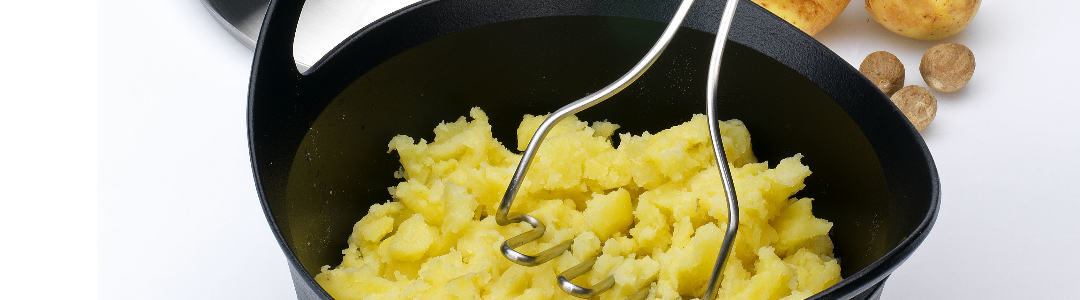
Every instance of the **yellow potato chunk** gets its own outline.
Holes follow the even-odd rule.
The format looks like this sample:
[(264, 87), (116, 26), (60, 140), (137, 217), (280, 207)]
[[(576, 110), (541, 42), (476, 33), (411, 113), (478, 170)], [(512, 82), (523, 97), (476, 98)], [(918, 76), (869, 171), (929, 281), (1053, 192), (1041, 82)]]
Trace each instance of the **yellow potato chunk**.
[(755, 264), (756, 274), (752, 276), (748, 287), (731, 298), (738, 299), (765, 299), (772, 300), (787, 296), (798, 286), (794, 280), (797, 274), (793, 267), (785, 263), (774, 253), (772, 247), (764, 247), (758, 250), (758, 255), (759, 259)]
[(389, 254), (391, 258), (400, 261), (414, 261), (418, 260), (422, 257), (432, 244), (434, 239), (434, 228), (428, 225), (421, 214), (415, 214), (401, 224), (396, 232), (389, 241)]
[(359, 244), (361, 239), (367, 242), (377, 242), (393, 231), (394, 225), (394, 216), (403, 210), (404, 206), (398, 202), (390, 202), (383, 204), (378, 204), (371, 206), (367, 215), (354, 225), (354, 233), (350, 239), (350, 244)]
[[(588, 287), (612, 275), (616, 286), (597, 297), (602, 300), (623, 299), (643, 289), (650, 290), (650, 299), (690, 299), (702, 296), (728, 225), (726, 197), (709, 144), (707, 118), (698, 114), (687, 122), (659, 132), (636, 135), (621, 133), (618, 148), (611, 141), (619, 125), (605, 122), (589, 123), (570, 117), (555, 126), (544, 141), (511, 211), (526, 213), (544, 222), (547, 229), (541, 238), (516, 249), (529, 255), (572, 239), (570, 251), (542, 265), (527, 268), (503, 258), (499, 248), (506, 239), (532, 229), (527, 223), (498, 226), (494, 219), (498, 204), (520, 158), (492, 137), (486, 114), (475, 107), (470, 116), (437, 126), (433, 142), (398, 135), (389, 142), (389, 149), (398, 153), (403, 169), (394, 175), (403, 180), (388, 190), (393, 201), (375, 205), (355, 224), (339, 266), (324, 266), (315, 279), (336, 300), (386, 299), (577, 299), (558, 288), (557, 274), (595, 256), (594, 269), (573, 281)], [(811, 198), (794, 198), (811, 172), (798, 154), (780, 161), (773, 169), (768, 162), (758, 162), (751, 149), (749, 132), (741, 121), (719, 122), (740, 203), (740, 225), (719, 292), (722, 299), (804, 299), (840, 281), (840, 268), (832, 254), (831, 223), (812, 215)], [(518, 129), (518, 150), (523, 149), (545, 116), (525, 116)]]
[(796, 201), (785, 209), (784, 213), (773, 222), (774, 226), (777, 230), (779, 237), (777, 245), (787, 252), (792, 252), (802, 245), (810, 241), (814, 238), (825, 235), (832, 228), (832, 223), (825, 220), (814, 217), (811, 211), (811, 199), (805, 198)]
[(795, 269), (798, 275), (798, 291), (805, 292), (811, 294), (819, 292), (837, 283), (839, 279), (840, 267), (836, 259), (830, 257), (819, 255), (808, 249), (802, 248), (793, 255), (787, 257), (783, 260)]
[(603, 240), (609, 239), (616, 233), (626, 232), (629, 228), (633, 221), (633, 208), (631, 203), (630, 194), (624, 189), (619, 189), (607, 195), (599, 194), (592, 199), (587, 201), (586, 207), (583, 213), (590, 230)]

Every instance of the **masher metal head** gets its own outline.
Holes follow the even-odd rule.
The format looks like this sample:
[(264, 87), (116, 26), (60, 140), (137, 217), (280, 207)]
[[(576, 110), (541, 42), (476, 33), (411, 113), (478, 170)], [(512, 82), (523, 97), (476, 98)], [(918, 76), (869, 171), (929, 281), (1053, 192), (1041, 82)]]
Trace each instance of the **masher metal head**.
[[(577, 113), (609, 98), (627, 87), (644, 73), (656, 60), (670, 42), (695, 0), (683, 0), (658, 40), (647, 53), (631, 70), (615, 81), (602, 89), (557, 110), (545, 119), (532, 137), (510, 182), (496, 214), (496, 222), (502, 226), (520, 222), (529, 223), (534, 228), (504, 242), (501, 248), (503, 255), (516, 263), (527, 266), (536, 266), (562, 255), (572, 244), (574, 240), (567, 240), (536, 255), (528, 255), (518, 252), (515, 248), (541, 238), (546, 228), (542, 222), (526, 214), (509, 212), (526, 174), (536, 153), (547, 134), (555, 125), (566, 117)], [(734, 15), (738, 0), (728, 0), (722, 15), (711, 55), (706, 92), (706, 111), (709, 121), (710, 141), (724, 187), (728, 208), (728, 224), (726, 233), (703, 298), (707, 300), (715, 299), (723, 268), (738, 230), (738, 203), (727, 159), (720, 135), (716, 113), (716, 98), (721, 58)], [(583, 298), (593, 298), (614, 286), (614, 280), (611, 275), (590, 288), (582, 287), (569, 281), (588, 272), (597, 259), (593, 257), (561, 273), (557, 279), (561, 288), (569, 294)], [(647, 297), (650, 283), (629, 298), (642, 299)]]

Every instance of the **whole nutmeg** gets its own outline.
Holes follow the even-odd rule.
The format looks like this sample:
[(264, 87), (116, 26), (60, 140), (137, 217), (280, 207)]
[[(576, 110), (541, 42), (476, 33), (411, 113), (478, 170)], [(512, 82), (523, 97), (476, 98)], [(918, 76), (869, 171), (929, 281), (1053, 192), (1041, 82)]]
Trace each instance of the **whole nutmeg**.
[(922, 131), (936, 118), (937, 100), (928, 89), (915, 85), (910, 85), (901, 89), (891, 97), (891, 101), (898, 107), (914, 126), (918, 131)]
[(878, 51), (872, 53), (866, 57), (859, 67), (859, 71), (888, 96), (892, 95), (896, 92), (903, 86), (905, 78), (905, 70), (903, 65), (895, 55), (886, 51)]
[(951, 43), (937, 45), (929, 49), (922, 57), (920, 67), (920, 72), (927, 85), (935, 90), (943, 92), (953, 92), (958, 90), (965, 86), (972, 77), (975, 67), (975, 61), (974, 56), (968, 47), (960, 44)]

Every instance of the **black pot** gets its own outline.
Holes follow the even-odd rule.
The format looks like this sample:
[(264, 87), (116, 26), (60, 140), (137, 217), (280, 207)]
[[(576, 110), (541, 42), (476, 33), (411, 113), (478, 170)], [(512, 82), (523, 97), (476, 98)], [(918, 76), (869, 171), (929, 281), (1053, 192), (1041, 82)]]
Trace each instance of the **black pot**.
[[(399, 167), (396, 154), (386, 152), (389, 139), (397, 133), (432, 139), (431, 129), (442, 121), (452, 121), (476, 105), (488, 112), (495, 136), (509, 146), (515, 143), (514, 131), (523, 114), (544, 114), (605, 86), (629, 69), (656, 40), (678, 3), (674, 0), (534, 0), (527, 1), (459, 0), (425, 1), (403, 9), (357, 32), (302, 75), (293, 63), (292, 40), (304, 0), (281, 0), (272, 2), (256, 50), (249, 95), (249, 143), (257, 187), (267, 219), (289, 261), (299, 299), (332, 299), (313, 279), (322, 265), (338, 265), (350, 231), (370, 205), (391, 199), (386, 189), (399, 181), (391, 175)], [(831, 234), (845, 279), (811, 299), (863, 299), (877, 297), (885, 278), (919, 246), (934, 223), (939, 203), (939, 183), (934, 163), (920, 135), (889, 100), (854, 68), (812, 38), (753, 3), (745, 0), (739, 7), (724, 58), (719, 94), (721, 119), (742, 119), (750, 130), (757, 158), (775, 163), (798, 152), (813, 171), (799, 197), (814, 197), (814, 214), (834, 222)], [(705, 69), (724, 0), (702, 0), (696, 4), (673, 42), (645, 76), (616, 96), (578, 115), (585, 120), (608, 120), (623, 126), (623, 132), (657, 131), (689, 120), (694, 113), (704, 113)]]

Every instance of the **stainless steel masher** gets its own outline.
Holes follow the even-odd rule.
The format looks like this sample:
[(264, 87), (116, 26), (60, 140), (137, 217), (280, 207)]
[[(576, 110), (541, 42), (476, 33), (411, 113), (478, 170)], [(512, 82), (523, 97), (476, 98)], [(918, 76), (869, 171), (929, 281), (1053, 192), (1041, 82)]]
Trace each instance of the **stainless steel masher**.
[[(533, 229), (504, 241), (501, 250), (505, 257), (521, 265), (534, 266), (542, 264), (566, 252), (574, 241), (568, 240), (535, 255), (526, 255), (514, 249), (542, 237), (546, 229), (543, 223), (528, 215), (509, 211), (532, 160), (546, 135), (555, 125), (566, 117), (575, 114), (607, 99), (624, 89), (642, 75), (655, 61), (670, 42), (692, 5), (694, 0), (683, 0), (672, 19), (658, 40), (641, 60), (628, 72), (614, 82), (600, 90), (561, 108), (545, 119), (531, 139), (502, 200), (496, 215), (497, 224), (503, 226), (518, 222), (528, 222)], [(720, 22), (711, 56), (707, 83), (706, 104), (711, 144), (720, 175), (723, 181), (728, 208), (728, 227), (705, 293), (702, 299), (709, 300), (715, 299), (719, 285), (722, 270), (738, 229), (738, 203), (725, 152), (722, 144), (716, 117), (716, 96), (721, 59), (738, 0), (728, 0), (726, 4)], [(589, 289), (575, 284), (569, 281), (588, 272), (596, 261), (594, 257), (560, 273), (558, 280), (561, 288), (569, 294), (583, 298), (593, 298), (614, 286), (614, 276), (609, 276)], [(648, 285), (633, 295), (628, 299), (643, 299), (648, 296), (649, 289)]]

